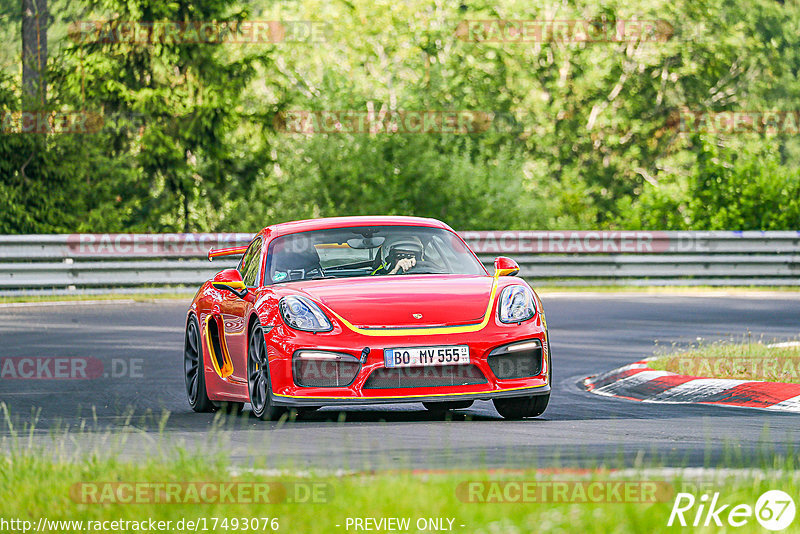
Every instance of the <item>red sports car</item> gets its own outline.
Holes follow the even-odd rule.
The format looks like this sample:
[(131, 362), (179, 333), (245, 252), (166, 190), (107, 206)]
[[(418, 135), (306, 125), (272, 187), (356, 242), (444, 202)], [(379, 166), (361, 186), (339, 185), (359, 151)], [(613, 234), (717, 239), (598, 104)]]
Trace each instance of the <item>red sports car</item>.
[(507, 419), (542, 415), (548, 403), (551, 387), (551, 359), (545, 318), (539, 296), (522, 280), (514, 277), (520, 269), (512, 259), (498, 257), (491, 276), (465, 242), (449, 226), (437, 220), (409, 217), (343, 217), (284, 223), (264, 228), (247, 247), (209, 251), (209, 257), (243, 254), (237, 269), (225, 269), (201, 286), (187, 313), (184, 358), (185, 382), (189, 403), (196, 412), (212, 411), (222, 406), (239, 412), (248, 401), (254, 414), (263, 420), (275, 419), (288, 410), (312, 410), (324, 405), (345, 406), (382, 403), (421, 402), (432, 411), (467, 408), (477, 399), (492, 400), (498, 412)]

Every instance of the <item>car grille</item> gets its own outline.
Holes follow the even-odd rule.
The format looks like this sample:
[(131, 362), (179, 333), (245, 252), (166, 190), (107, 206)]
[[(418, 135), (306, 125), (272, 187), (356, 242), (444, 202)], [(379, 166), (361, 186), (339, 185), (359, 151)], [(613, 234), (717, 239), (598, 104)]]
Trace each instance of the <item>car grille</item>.
[(424, 367), (386, 368), (378, 368), (370, 374), (362, 389), (382, 389), (455, 386), (487, 383), (487, 379), (475, 365), (467, 365), (432, 366)]
[(490, 368), (496, 377), (502, 379), (523, 378), (536, 376), (541, 373), (542, 365), (542, 352), (540, 347), (535, 349), (514, 353), (506, 353), (487, 356), (487, 362)]

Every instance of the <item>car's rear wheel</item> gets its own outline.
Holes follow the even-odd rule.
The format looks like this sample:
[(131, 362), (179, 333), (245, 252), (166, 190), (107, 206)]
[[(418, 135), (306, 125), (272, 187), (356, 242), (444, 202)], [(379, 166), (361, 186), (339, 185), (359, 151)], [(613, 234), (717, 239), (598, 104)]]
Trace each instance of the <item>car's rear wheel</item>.
[(506, 419), (519, 419), (540, 416), (545, 410), (549, 401), (550, 393), (547, 394), (534, 396), (522, 397), (498, 398), (493, 400), (494, 405), (499, 414)]
[(280, 417), (285, 410), (272, 404), (270, 395), (271, 391), (269, 372), (268, 355), (262, 327), (257, 324), (251, 331), (248, 347), (248, 388), (250, 401), (254, 415), (263, 420), (274, 420)]
[(192, 315), (188, 321), (185, 335), (184, 358), (185, 383), (188, 401), (194, 412), (212, 412), (216, 408), (208, 397), (205, 380), (202, 347), (200, 339), (200, 330), (196, 316)]
[(470, 407), (474, 401), (470, 400), (463, 401), (432, 402), (423, 402), (424, 407), (429, 411), (436, 413), (442, 413), (449, 410), (465, 409)]

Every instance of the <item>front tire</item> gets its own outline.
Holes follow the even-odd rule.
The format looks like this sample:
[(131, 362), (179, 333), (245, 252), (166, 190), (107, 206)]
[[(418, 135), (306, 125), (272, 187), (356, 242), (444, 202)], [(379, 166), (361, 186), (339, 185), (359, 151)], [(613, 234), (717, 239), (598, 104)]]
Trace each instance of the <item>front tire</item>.
[(549, 401), (550, 393), (547, 394), (534, 396), (503, 398), (493, 399), (493, 403), (495, 408), (502, 417), (506, 419), (521, 419), (529, 417), (536, 417), (542, 414), (547, 407)]
[(206, 413), (215, 411), (215, 407), (208, 396), (206, 387), (202, 344), (201, 346), (199, 324), (196, 316), (192, 315), (188, 321), (185, 336), (184, 359), (185, 383), (188, 401), (194, 412)]
[(250, 401), (254, 415), (260, 419), (268, 421), (278, 419), (285, 410), (272, 404), (270, 395), (271, 391), (268, 356), (263, 330), (259, 323), (252, 330), (249, 338), (247, 367), (248, 373), (248, 389)]

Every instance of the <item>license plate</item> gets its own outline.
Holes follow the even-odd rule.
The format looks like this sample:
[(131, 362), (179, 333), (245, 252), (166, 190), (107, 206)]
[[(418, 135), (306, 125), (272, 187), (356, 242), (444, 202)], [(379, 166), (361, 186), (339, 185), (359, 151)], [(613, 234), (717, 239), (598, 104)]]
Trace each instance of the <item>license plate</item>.
[(440, 365), (450, 365), (467, 364), (470, 362), (469, 351), (469, 347), (465, 345), (459, 345), (457, 346), (440, 346), (397, 348), (390, 348), (384, 349), (384, 364), (386, 368), (409, 367)]

